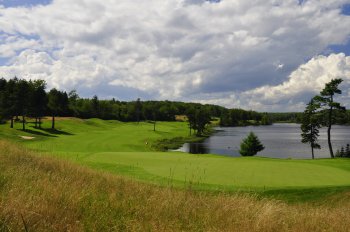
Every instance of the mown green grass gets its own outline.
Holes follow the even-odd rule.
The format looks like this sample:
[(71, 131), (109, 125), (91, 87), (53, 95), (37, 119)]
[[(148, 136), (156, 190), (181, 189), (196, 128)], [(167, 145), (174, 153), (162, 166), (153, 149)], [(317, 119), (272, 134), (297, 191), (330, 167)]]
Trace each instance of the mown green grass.
[[(15, 124), (15, 129), (10, 129), (8, 125), (0, 125), (0, 137), (6, 138), (25, 143), (25, 145), (31, 148), (43, 151), (56, 152), (74, 152), (93, 153), (97, 152), (134, 151), (141, 151), (143, 152), (155, 150), (152, 146), (158, 139), (168, 139), (176, 137), (188, 137), (189, 133), (186, 122), (157, 122), (156, 131), (153, 131), (153, 124), (145, 122), (135, 123), (124, 123), (117, 121), (105, 121), (97, 119), (90, 119), (86, 120), (76, 119), (61, 119), (56, 122), (56, 130), (47, 129), (51, 126), (50, 121), (44, 121), (43, 129), (35, 129), (30, 123), (27, 127), (27, 132), (21, 131), (21, 123)], [(35, 137), (35, 139), (26, 141), (20, 138), (21, 135)]]
[[(30, 127), (28, 132), (10, 129), (5, 124), (0, 127), (0, 137), (7, 138), (20, 142), (33, 149), (46, 152), (51, 155), (65, 158), (91, 167), (153, 183), (164, 185), (172, 184), (177, 187), (191, 187), (203, 190), (248, 191), (259, 192), (264, 195), (282, 198), (292, 201), (316, 199), (334, 192), (350, 190), (350, 160), (345, 159), (295, 160), (276, 159), (253, 157), (235, 158), (212, 155), (197, 155), (175, 152), (156, 152), (152, 146), (160, 139), (169, 139), (189, 136), (186, 122), (163, 122), (157, 123), (157, 131), (153, 132), (153, 123), (125, 123), (114, 121), (106, 121), (95, 119), (86, 120), (74, 119), (57, 120), (57, 131), (47, 130), (38, 130)], [(19, 135), (35, 136), (34, 140), (22, 140)], [(50, 122), (46, 120), (42, 128), (49, 128)], [(21, 125), (16, 125), (19, 129)]]

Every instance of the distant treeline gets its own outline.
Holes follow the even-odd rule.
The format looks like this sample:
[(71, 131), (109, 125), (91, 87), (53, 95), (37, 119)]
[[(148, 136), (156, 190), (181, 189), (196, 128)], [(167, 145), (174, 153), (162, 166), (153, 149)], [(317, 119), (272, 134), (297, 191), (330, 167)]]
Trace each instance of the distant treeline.
[[(300, 123), (302, 122), (303, 114), (302, 112), (286, 112), (284, 113), (267, 113), (267, 115), (270, 121), (274, 123), (278, 122), (287, 123)], [(343, 125), (348, 124), (350, 124), (350, 110), (348, 110), (344, 112), (342, 111), (334, 111), (334, 116), (335, 124)], [(326, 120), (325, 117), (324, 120)]]
[(272, 123), (272, 122), (269, 117), (266, 113), (261, 113), (254, 111), (248, 111), (241, 109), (225, 109), (222, 113), (220, 119), (220, 125), (223, 126), (236, 126), (257, 125), (268, 125)]
[[(142, 101), (139, 99), (127, 102), (114, 99), (106, 100), (102, 100), (95, 96), (92, 98), (81, 98), (75, 90), (68, 92), (52, 89), (47, 92), (45, 80), (27, 80), (15, 78), (8, 80), (0, 78), (0, 121), (10, 120), (12, 128), (14, 120), (19, 120), (23, 122), (23, 129), (25, 129), (25, 117), (35, 118), (35, 125), (40, 127), (42, 117), (50, 115), (53, 117), (52, 129), (54, 126), (54, 117), (59, 116), (86, 118), (98, 118), (106, 120), (117, 120), (126, 122), (150, 120), (151, 121), (176, 121), (176, 115), (185, 115), (192, 129), (201, 131), (203, 122), (207, 123), (213, 117), (220, 118), (220, 122), (221, 126), (267, 125), (278, 121), (295, 122), (299, 122), (300, 113), (261, 113), (254, 111), (248, 111), (240, 109), (228, 109), (224, 107), (216, 105), (167, 101)], [(350, 122), (349, 114), (341, 120), (343, 123)]]

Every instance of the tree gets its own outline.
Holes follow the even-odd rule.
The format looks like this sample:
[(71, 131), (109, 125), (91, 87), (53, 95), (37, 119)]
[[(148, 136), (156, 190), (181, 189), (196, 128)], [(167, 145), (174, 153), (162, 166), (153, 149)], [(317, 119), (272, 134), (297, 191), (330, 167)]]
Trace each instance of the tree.
[(139, 97), (135, 103), (135, 106), (136, 120), (139, 124), (140, 121), (140, 118), (142, 110), (142, 103)]
[(97, 96), (98, 95), (94, 95), (91, 101), (92, 111), (92, 117), (97, 118), (100, 116), (100, 105), (99, 100)]
[(45, 91), (46, 85), (45, 81), (41, 80), (35, 80), (34, 82), (30, 81), (31, 94), (30, 101), (30, 115), (34, 117), (35, 117), (35, 127), (38, 127), (38, 123), (39, 124), (39, 128), (41, 128), (41, 118), (45, 115), (47, 103), (47, 95)]
[(347, 144), (346, 146), (345, 155), (346, 157), (350, 158), (350, 144)]
[(56, 128), (55, 127), (55, 117), (58, 113), (60, 109), (60, 94), (58, 90), (54, 88), (55, 89), (51, 89), (48, 95), (48, 107), (50, 110), (52, 114), (52, 129)]
[(192, 135), (192, 129), (194, 130), (196, 126), (196, 123), (195, 110), (193, 106), (191, 106), (187, 109), (186, 113), (187, 119), (188, 117), (188, 122), (190, 131), (190, 135)]
[(209, 111), (203, 107), (198, 107), (200, 108), (196, 109), (195, 118), (196, 116), (196, 125), (195, 129), (197, 130), (197, 136), (201, 136), (203, 134), (207, 124), (210, 124), (211, 118)]
[(26, 125), (25, 117), (29, 110), (29, 100), (30, 88), (29, 83), (25, 80), (18, 80), (17, 84), (15, 85), (14, 92), (14, 105), (16, 116), (22, 116), (22, 129), (25, 130), (25, 123)]
[(52, 129), (55, 129), (55, 116), (60, 115), (58, 114), (63, 114), (67, 111), (68, 107), (68, 96), (66, 92), (61, 92), (54, 88), (55, 89), (51, 89), (48, 95), (48, 107), (50, 110), (52, 114)]
[(78, 102), (79, 98), (79, 96), (76, 91), (77, 90), (73, 90), (68, 93), (68, 108), (73, 117), (78, 117), (79, 115), (77, 107)]
[(262, 116), (261, 121), (261, 125), (271, 125), (272, 124), (270, 119), (267, 113), (266, 113)]
[(13, 128), (14, 126), (14, 117), (18, 111), (17, 109), (17, 105), (15, 104), (16, 100), (16, 95), (15, 90), (18, 83), (18, 79), (16, 77), (14, 78), (9, 80), (6, 85), (4, 96), (6, 96), (6, 98), (4, 100), (4, 106), (5, 112), (3, 113), (7, 116), (6, 117), (10, 118), (11, 123), (10, 124), (10, 128)]
[(257, 136), (252, 132), (250, 132), (248, 136), (242, 142), (240, 146), (240, 150), (239, 153), (243, 156), (253, 156), (257, 154), (257, 153), (261, 151), (265, 148), (261, 143)]
[(317, 142), (319, 134), (319, 129), (321, 126), (320, 120), (317, 111), (321, 105), (317, 104), (313, 99), (307, 104), (307, 106), (303, 114), (301, 128), (302, 133), (301, 135), (302, 139), (302, 143), (309, 143), (311, 147), (312, 153), (312, 159), (314, 159), (314, 149), (320, 149), (321, 147)]
[(8, 97), (6, 95), (6, 90), (7, 80), (3, 78), (1, 78), (0, 81), (0, 121), (4, 120), (6, 119), (8, 115), (7, 108), (7, 101)]
[(335, 94), (341, 94), (342, 92), (338, 87), (342, 82), (344, 80), (340, 79), (332, 79), (330, 82), (325, 84), (325, 88), (321, 91), (319, 96), (314, 97), (315, 101), (319, 104), (324, 108), (325, 116), (325, 125), (328, 127), (327, 132), (328, 144), (331, 158), (334, 158), (334, 155), (331, 140), (331, 129), (334, 122), (334, 112), (335, 110), (339, 110), (344, 111), (346, 107), (342, 107), (339, 103), (334, 101), (334, 98)]
[(194, 133), (196, 130), (196, 134), (197, 136), (201, 136), (204, 132), (207, 125), (208, 124), (210, 123), (211, 118), (210, 113), (205, 107), (200, 105), (195, 105), (197, 106), (191, 106), (187, 109), (186, 114), (188, 120), (190, 131), (190, 136), (193, 129)]

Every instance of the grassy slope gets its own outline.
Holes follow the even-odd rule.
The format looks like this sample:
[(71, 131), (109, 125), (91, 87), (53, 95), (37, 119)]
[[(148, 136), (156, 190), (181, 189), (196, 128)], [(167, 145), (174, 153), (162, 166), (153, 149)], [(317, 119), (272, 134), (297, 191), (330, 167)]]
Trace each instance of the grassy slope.
[[(30, 128), (32, 132), (28, 134), (20, 131), (7, 129), (6, 125), (1, 126), (0, 137), (12, 138), (23, 143), (27, 146), (42, 151), (47, 151), (61, 157), (67, 158), (92, 167), (161, 184), (171, 183), (176, 186), (189, 186), (202, 189), (216, 189), (235, 190), (239, 189), (265, 192), (268, 195), (286, 195), (288, 199), (292, 199), (296, 194), (303, 198), (319, 197), (322, 195), (346, 189), (350, 186), (350, 160), (288, 160), (261, 158), (256, 157), (250, 158), (233, 158), (210, 155), (194, 155), (178, 153), (151, 152), (151, 144), (158, 139), (175, 137), (187, 135), (186, 123), (158, 123), (157, 132), (153, 132), (153, 125), (148, 123), (123, 123), (112, 121), (71, 119), (58, 121), (59, 131), (44, 130), (40, 131)], [(32, 135), (34, 132), (35, 140), (25, 141), (20, 139), (18, 135)], [(45, 122), (44, 128), (49, 128), (49, 122)]]
[(252, 232), (257, 231), (316, 231), (350, 231), (350, 220), (345, 220), (350, 214), (350, 194), (339, 194), (329, 198), (317, 205), (305, 204), (290, 205), (274, 200), (260, 200), (253, 196), (238, 193), (227, 195), (222, 193), (214, 195), (206, 192), (157, 187), (149, 184), (144, 184), (113, 175), (94, 171), (64, 161), (46, 157), (40, 157), (30, 151), (0, 140), (0, 231), (25, 231), (25, 227), (30, 231), (244, 231)]
[[(157, 122), (157, 132), (153, 132), (153, 124), (149, 123), (124, 123), (116, 121), (105, 121), (97, 119), (82, 120), (80, 119), (62, 119), (57, 122), (57, 131), (53, 131), (49, 129), (45, 129), (41, 130), (35, 129), (31, 126), (28, 127), (30, 134), (20, 131), (21, 125), (16, 123), (17, 130), (12, 130), (7, 127), (10, 125), (0, 125), (0, 138), (11, 138), (17, 141), (23, 142), (28, 146), (35, 149), (53, 152), (78, 152), (87, 153), (117, 151), (151, 151), (151, 144), (158, 139), (178, 137), (184, 137), (188, 136), (187, 124), (183, 122)], [(18, 135), (27, 135), (37, 137), (31, 141), (22, 141)], [(45, 121), (42, 128), (50, 128), (50, 121)]]

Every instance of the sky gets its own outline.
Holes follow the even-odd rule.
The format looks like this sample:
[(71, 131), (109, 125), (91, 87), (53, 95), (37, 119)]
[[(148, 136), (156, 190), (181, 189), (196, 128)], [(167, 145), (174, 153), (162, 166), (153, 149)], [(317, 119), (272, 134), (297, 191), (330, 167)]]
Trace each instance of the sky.
[(67, 91), (75, 89), (83, 97), (91, 97), (96, 94), (101, 99), (115, 98), (121, 100), (134, 100), (138, 98), (145, 100), (170, 100), (216, 104), (231, 108), (239, 108), (261, 111), (302, 111), (311, 97), (320, 92), (324, 84), (335, 78), (341, 78), (345, 81), (340, 86), (344, 93), (336, 99), (350, 109), (350, 0), (215, 0), (210, 1), (202, 0), (118, 0), (27, 0), (0, 0), (0, 76), (8, 79), (15, 76), (27, 79), (45, 79), (49, 88), (57, 88)]

